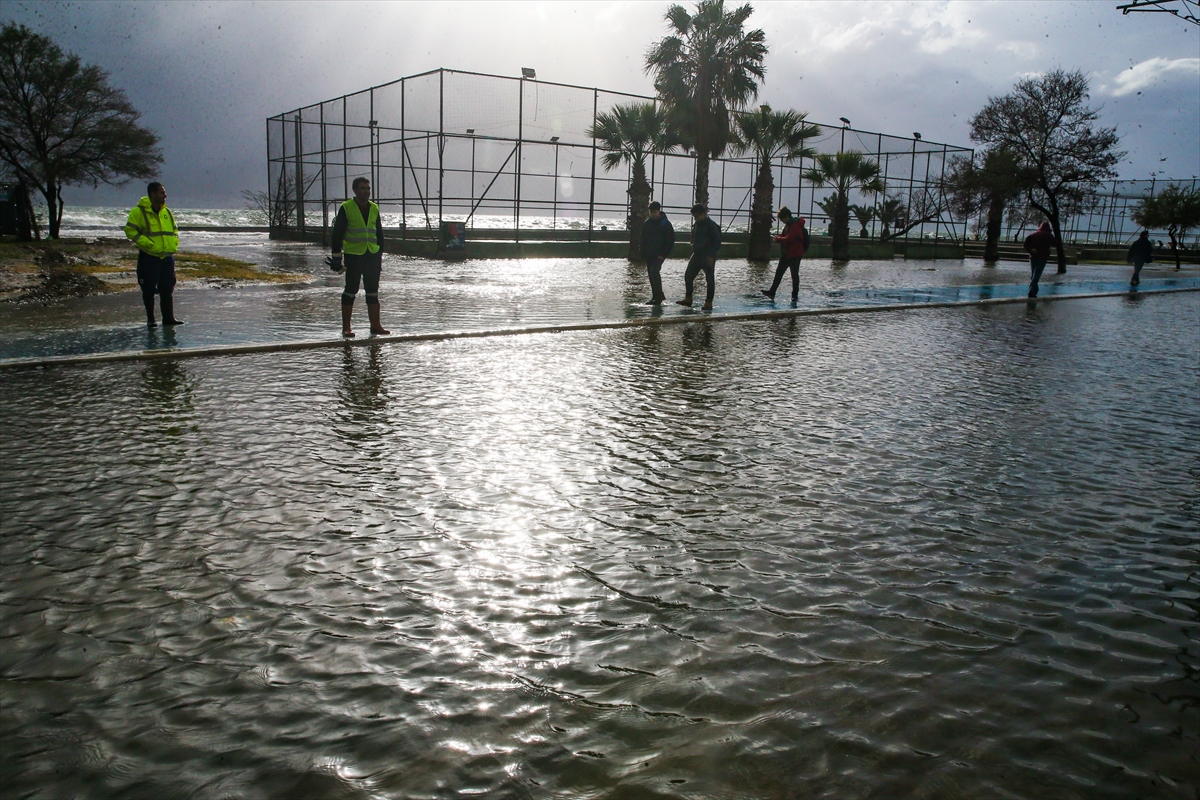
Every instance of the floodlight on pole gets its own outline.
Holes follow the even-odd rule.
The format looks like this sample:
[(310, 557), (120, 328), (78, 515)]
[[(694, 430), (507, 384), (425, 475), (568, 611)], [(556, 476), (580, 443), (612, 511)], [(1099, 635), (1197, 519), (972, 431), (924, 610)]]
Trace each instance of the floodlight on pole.
[(921, 133), (917, 132), (913, 132), (914, 139), (919, 141), (922, 138)]
[(522, 79), (536, 79), (536, 72), (534, 68), (523, 67), (521, 69)]
[(560, 137), (558, 136), (552, 136), (549, 141), (552, 143), (556, 143), (558, 142)]
[(840, 117), (839, 120), (844, 123), (844, 127), (849, 127), (851, 125), (851, 121), (848, 119), (844, 117)]

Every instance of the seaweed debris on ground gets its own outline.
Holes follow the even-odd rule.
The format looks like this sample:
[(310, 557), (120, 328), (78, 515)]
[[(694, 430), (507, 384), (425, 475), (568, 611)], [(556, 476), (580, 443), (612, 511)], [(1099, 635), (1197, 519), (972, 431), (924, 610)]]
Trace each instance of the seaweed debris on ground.
[[(96, 237), (20, 242), (7, 238), (0, 240), (0, 300), (20, 302), (48, 302), (59, 298), (83, 296), (115, 291), (131, 291), (137, 288), (136, 267), (137, 253), (126, 238)], [(181, 286), (194, 285), (232, 286), (247, 283), (294, 283), (308, 281), (310, 277), (288, 273), (266, 272), (252, 263), (217, 255), (182, 251), (176, 253), (176, 275)]]

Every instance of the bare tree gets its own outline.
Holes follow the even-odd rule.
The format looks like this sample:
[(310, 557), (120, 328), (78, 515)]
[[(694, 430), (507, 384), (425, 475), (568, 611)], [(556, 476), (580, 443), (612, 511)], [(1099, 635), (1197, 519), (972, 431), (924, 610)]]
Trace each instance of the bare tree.
[[(267, 221), (268, 227), (273, 230), (299, 226), (298, 212), (299, 208), (299, 199), (295, 190), (295, 182), (287, 168), (279, 170), (272, 192), (245, 190), (241, 192), (247, 210), (261, 213)], [(305, 182), (304, 190), (306, 194), (319, 176), (319, 173)]]
[(883, 226), (880, 241), (900, 238), (919, 226), (939, 221), (950, 207), (945, 193), (938, 185), (930, 185), (915, 191), (906, 207), (898, 196), (888, 197), (880, 207), (879, 216)]
[(1098, 111), (1085, 105), (1089, 97), (1087, 80), (1080, 71), (1068, 72), (1058, 69), (1045, 75), (1019, 80), (1012, 92), (1001, 97), (993, 97), (971, 121), (971, 139), (992, 148), (1004, 148), (1013, 153), (1029, 182), (1024, 191), (1028, 204), (1042, 213), (1050, 223), (1057, 241), (1058, 274), (1066, 272), (1066, 257), (1062, 233), (1062, 220), (1083, 209), (1102, 179), (1115, 176), (1114, 167), (1125, 153), (1116, 150), (1119, 140), (1115, 128), (1097, 128)]
[(150, 177), (162, 161), (155, 134), (137, 124), (140, 117), (123, 92), (109, 85), (107, 74), (97, 66), (83, 66), (77, 56), (64, 53), (51, 39), (9, 22), (0, 29), (0, 157), (16, 176), (41, 192), (48, 206), (48, 236), (58, 238), (63, 210), (62, 189), (64, 185), (120, 185), (135, 177)]

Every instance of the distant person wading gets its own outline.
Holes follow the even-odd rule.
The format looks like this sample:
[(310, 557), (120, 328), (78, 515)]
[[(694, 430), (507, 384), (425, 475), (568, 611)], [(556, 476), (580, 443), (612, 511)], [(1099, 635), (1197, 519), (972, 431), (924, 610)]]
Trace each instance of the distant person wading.
[(378, 294), (382, 266), (383, 228), (377, 204), (370, 201), (371, 187), (368, 178), (360, 177), (354, 180), (352, 186), (355, 196), (342, 204), (337, 214), (333, 228), (331, 246), (332, 254), (327, 263), (334, 272), (345, 273), (345, 285), (341, 298), (342, 320), (342, 335), (347, 338), (355, 337), (351, 325), (353, 305), (361, 282), (365, 291), (371, 334), (387, 335), (391, 332), (382, 327)]
[(1143, 230), (1137, 239), (1129, 249), (1127, 260), (1134, 265), (1134, 271), (1130, 282), (1131, 288), (1140, 285), (1140, 274), (1145, 264), (1153, 262), (1153, 245), (1148, 236), (1148, 231)]
[(702, 310), (712, 310), (715, 290), (715, 260), (721, 244), (720, 227), (708, 217), (707, 209), (702, 203), (692, 206), (693, 226), (691, 234), (692, 254), (685, 272), (685, 298), (676, 302), (681, 305), (690, 307), (693, 303), (693, 289), (695, 279), (702, 270), (706, 280), (706, 300)]
[(649, 206), (649, 216), (643, 223), (641, 235), (641, 252), (646, 264), (652, 297), (646, 305), (660, 306), (666, 298), (662, 288), (661, 275), (661, 268), (664, 261), (670, 255), (675, 239), (673, 226), (661, 209), (661, 204), (653, 201)]
[(1039, 282), (1052, 252), (1058, 243), (1048, 222), (1042, 222), (1036, 231), (1025, 239), (1024, 248), (1029, 255), (1031, 271), (1031, 281), (1028, 292), (1028, 298), (1037, 298), (1039, 289)]
[(180, 325), (184, 323), (174, 316), (172, 292), (176, 282), (174, 253), (178, 250), (178, 230), (172, 214), (166, 204), (167, 193), (162, 183), (154, 182), (147, 185), (147, 193), (129, 213), (124, 230), (126, 235), (138, 248), (137, 279), (141, 289), (149, 328), (155, 328), (154, 295), (159, 294), (163, 325)]
[(781, 257), (771, 287), (761, 292), (773, 301), (785, 274), (790, 270), (792, 283), (791, 302), (798, 301), (799, 278), (799, 266), (808, 246), (809, 237), (805, 227), (805, 219), (801, 217), (793, 217), (792, 212), (786, 207), (781, 207), (777, 214), (779, 221), (784, 224), (783, 233), (774, 237), (774, 241), (781, 245)]

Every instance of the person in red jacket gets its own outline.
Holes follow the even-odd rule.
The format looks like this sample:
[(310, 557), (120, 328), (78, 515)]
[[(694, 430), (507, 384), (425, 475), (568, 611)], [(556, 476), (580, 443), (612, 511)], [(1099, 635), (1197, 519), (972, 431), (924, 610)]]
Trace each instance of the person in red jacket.
[(1028, 298), (1036, 298), (1038, 294), (1038, 284), (1053, 249), (1057, 246), (1058, 242), (1053, 234), (1049, 222), (1042, 222), (1036, 231), (1025, 239), (1024, 248), (1030, 257), (1031, 275), (1031, 281), (1028, 293)]
[(773, 301), (777, 290), (785, 273), (790, 270), (792, 281), (791, 302), (796, 302), (798, 298), (798, 278), (800, 262), (807, 249), (808, 239), (804, 217), (794, 217), (788, 207), (781, 207), (777, 215), (784, 228), (783, 232), (773, 238), (781, 245), (781, 257), (770, 289), (763, 289), (762, 293)]

